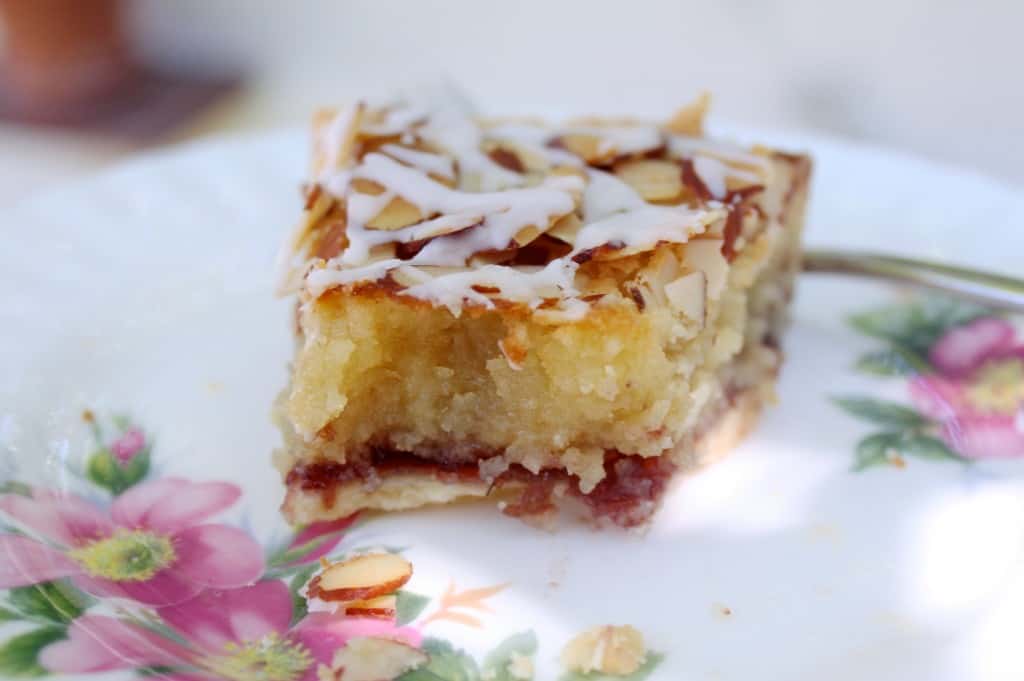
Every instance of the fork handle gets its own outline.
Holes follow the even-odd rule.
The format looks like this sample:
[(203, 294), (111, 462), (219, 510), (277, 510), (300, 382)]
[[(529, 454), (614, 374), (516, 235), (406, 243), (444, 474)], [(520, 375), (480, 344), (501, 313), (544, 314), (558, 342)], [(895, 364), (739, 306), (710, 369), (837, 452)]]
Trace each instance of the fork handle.
[(810, 250), (803, 253), (802, 270), (808, 272), (847, 274), (911, 284), (937, 290), (1000, 309), (1024, 313), (1024, 280), (962, 267), (916, 259), (898, 257), (866, 252), (849, 252), (825, 250)]

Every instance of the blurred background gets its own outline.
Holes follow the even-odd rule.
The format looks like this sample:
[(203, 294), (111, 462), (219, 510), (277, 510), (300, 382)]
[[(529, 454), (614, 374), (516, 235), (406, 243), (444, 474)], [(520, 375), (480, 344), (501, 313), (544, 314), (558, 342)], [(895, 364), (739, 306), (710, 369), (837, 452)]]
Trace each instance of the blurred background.
[(466, 91), (482, 109), (492, 112), (611, 112), (662, 116), (704, 88), (714, 91), (713, 121), (815, 131), (884, 146), (971, 168), (1005, 182), (1024, 185), (1024, 38), (1024, 1), (862, 0), (853, 4), (815, 0), (718, 0), (714, 2), (539, 0), (506, 2), (419, 0), (276, 1), (233, 0), (0, 0), (0, 206), (34, 194), (62, 181), (155, 147), (214, 135), (305, 124), (313, 107), (443, 77)]

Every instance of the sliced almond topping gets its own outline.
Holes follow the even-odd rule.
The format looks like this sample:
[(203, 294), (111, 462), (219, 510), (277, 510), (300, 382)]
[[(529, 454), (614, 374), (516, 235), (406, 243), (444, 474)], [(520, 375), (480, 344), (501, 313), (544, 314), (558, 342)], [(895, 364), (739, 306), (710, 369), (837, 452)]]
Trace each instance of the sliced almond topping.
[(728, 262), (722, 253), (723, 239), (697, 239), (686, 243), (683, 258), (683, 262), (686, 267), (704, 273), (707, 278), (707, 288), (708, 296), (713, 300), (718, 300), (725, 285), (729, 269)]
[(575, 213), (571, 213), (556, 220), (552, 226), (545, 233), (570, 245), (575, 245), (575, 240), (578, 233), (582, 226), (582, 221)]
[(377, 196), (385, 192), (385, 188), (381, 185), (371, 180), (356, 177), (352, 179), (349, 186), (353, 191), (372, 196)]
[(388, 553), (360, 554), (341, 562), (332, 564), (310, 582), (308, 591), (310, 596), (330, 601), (347, 601), (371, 599), (394, 592), (408, 581), (412, 574), (412, 565), (400, 555)]
[(344, 614), (353, 616), (390, 619), (394, 617), (396, 612), (397, 597), (394, 593), (374, 598), (350, 602), (344, 606)]
[(646, 650), (642, 633), (630, 625), (595, 627), (580, 634), (568, 642), (562, 650), (561, 662), (568, 670), (585, 674), (596, 672), (609, 675), (624, 676), (634, 673), (639, 669), (646, 659)]
[(365, 111), (365, 105), (361, 102), (339, 109), (325, 109), (315, 112), (313, 118), (313, 138), (312, 169), (315, 177), (325, 171), (334, 170), (346, 167), (355, 156), (355, 147)]
[(504, 147), (495, 147), (488, 152), (489, 158), (497, 164), (508, 170), (519, 173), (524, 173), (526, 170), (526, 166), (514, 152)]
[(595, 135), (580, 133), (570, 133), (560, 136), (556, 141), (556, 145), (564, 148), (582, 159), (587, 163), (593, 165), (603, 165), (608, 163), (616, 157), (616, 151), (613, 145), (607, 143), (599, 137)]
[(402, 266), (390, 271), (389, 275), (392, 280), (400, 286), (408, 288), (414, 286), (427, 282), (432, 278), (429, 274), (425, 273), (419, 268), (410, 266)]
[(523, 246), (530, 243), (543, 233), (542, 231), (535, 226), (530, 225), (517, 232), (513, 238), (513, 240), (517, 246)]
[(391, 681), (429, 662), (430, 657), (426, 652), (398, 640), (376, 637), (356, 637), (348, 640), (345, 646), (336, 651), (330, 665), (320, 664), (317, 669), (317, 681)]
[(421, 222), (425, 218), (417, 206), (400, 197), (395, 197), (375, 216), (366, 222), (367, 229), (386, 230), (391, 231), (401, 229)]
[(618, 163), (614, 168), (614, 174), (628, 184), (639, 193), (642, 198), (648, 201), (670, 201), (680, 197), (684, 189), (682, 178), (682, 169), (672, 161), (647, 159), (639, 159)]
[(686, 136), (699, 137), (703, 136), (703, 121), (710, 105), (710, 96), (709, 92), (703, 92), (696, 100), (678, 110), (674, 115), (664, 126), (665, 130), (672, 133)]
[(684, 275), (666, 285), (664, 291), (671, 307), (691, 320), (695, 321), (702, 327), (706, 320), (707, 277), (703, 272), (695, 271)]
[(343, 214), (336, 219), (331, 220), (319, 228), (310, 251), (310, 256), (329, 260), (338, 255), (348, 244), (345, 218)]
[(454, 215), (444, 215), (419, 223), (411, 230), (411, 239), (416, 240), (426, 240), (441, 236), (451, 235), (482, 224), (485, 219), (483, 215), (465, 214), (456, 214)]

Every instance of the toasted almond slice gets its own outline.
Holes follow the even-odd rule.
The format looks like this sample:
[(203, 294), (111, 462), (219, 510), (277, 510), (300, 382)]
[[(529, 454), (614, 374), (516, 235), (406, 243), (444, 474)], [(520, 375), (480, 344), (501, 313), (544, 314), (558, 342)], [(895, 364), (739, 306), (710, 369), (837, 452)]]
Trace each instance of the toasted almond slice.
[(636, 672), (646, 659), (646, 649), (641, 632), (629, 625), (611, 625), (592, 628), (583, 632), (568, 642), (563, 649), (561, 655), (561, 662), (568, 670), (587, 674), (594, 672), (608, 675), (625, 676)]
[(551, 227), (545, 233), (570, 245), (575, 245), (575, 241), (578, 233), (582, 227), (582, 222), (578, 216), (573, 212), (556, 220)]
[(397, 596), (394, 594), (388, 594), (380, 597), (350, 602), (344, 606), (344, 614), (351, 616), (357, 616), (389, 619), (394, 617), (396, 612)]
[(516, 153), (504, 147), (496, 146), (487, 152), (488, 157), (495, 163), (508, 170), (518, 173), (522, 173), (526, 172), (526, 166)]
[(703, 136), (703, 120), (709, 108), (711, 98), (709, 93), (705, 91), (700, 94), (696, 100), (678, 110), (668, 122), (664, 125), (664, 129), (672, 133), (686, 136), (699, 137)]
[(717, 300), (725, 286), (729, 268), (728, 262), (722, 253), (723, 239), (697, 239), (688, 242), (685, 246), (683, 258), (683, 263), (687, 268), (703, 272), (707, 278), (707, 294), (713, 300)]
[(639, 193), (642, 198), (648, 201), (668, 201), (678, 198), (683, 192), (682, 170), (679, 165), (667, 160), (647, 159), (637, 159), (616, 164), (614, 168), (614, 174), (628, 184)]
[(477, 268), (489, 265), (503, 264), (514, 258), (517, 252), (515, 248), (501, 250), (487, 251), (474, 254), (469, 261), (469, 266), (473, 268)]
[(355, 637), (348, 640), (345, 646), (335, 652), (330, 665), (320, 664), (317, 669), (317, 681), (389, 681), (428, 663), (430, 659), (429, 654), (417, 648), (395, 639), (376, 637)]
[(420, 268), (411, 266), (401, 266), (389, 272), (390, 278), (402, 287), (410, 287), (427, 282), (432, 278), (429, 274), (423, 272)]
[(356, 142), (365, 111), (365, 106), (361, 101), (338, 109), (322, 109), (313, 114), (313, 140), (312, 167), (313, 175), (317, 176), (326, 171), (334, 170), (346, 167), (354, 159)]
[(345, 217), (343, 213), (336, 219), (331, 220), (316, 230), (315, 238), (309, 250), (311, 256), (325, 260), (329, 260), (339, 254), (348, 244)]
[(418, 207), (399, 196), (396, 196), (375, 216), (366, 222), (367, 229), (386, 230), (391, 231), (401, 229), (421, 222), (425, 218)]
[(310, 582), (308, 591), (311, 597), (316, 597), (330, 601), (347, 601), (371, 599), (394, 592), (409, 580), (413, 571), (412, 565), (400, 555), (389, 553), (372, 553), (358, 555), (338, 563), (331, 564), (319, 575)]
[(671, 307), (691, 320), (696, 321), (702, 328), (705, 323), (706, 317), (707, 277), (703, 272), (695, 271), (684, 275), (666, 285), (664, 291)]
[(613, 145), (607, 144), (599, 136), (582, 133), (568, 133), (557, 138), (557, 144), (584, 160), (588, 164), (597, 165), (606, 164), (615, 158), (616, 152)]
[(525, 246), (534, 240), (543, 233), (540, 229), (530, 224), (529, 226), (525, 227), (515, 234), (513, 238), (514, 243), (518, 246)]
[(386, 191), (385, 187), (374, 181), (357, 177), (352, 179), (349, 184), (350, 188), (355, 192), (366, 194), (370, 196), (377, 196), (382, 194)]
[(410, 240), (415, 241), (425, 240), (457, 233), (482, 224), (485, 216), (470, 214), (456, 214), (440, 216), (417, 224), (410, 231)]

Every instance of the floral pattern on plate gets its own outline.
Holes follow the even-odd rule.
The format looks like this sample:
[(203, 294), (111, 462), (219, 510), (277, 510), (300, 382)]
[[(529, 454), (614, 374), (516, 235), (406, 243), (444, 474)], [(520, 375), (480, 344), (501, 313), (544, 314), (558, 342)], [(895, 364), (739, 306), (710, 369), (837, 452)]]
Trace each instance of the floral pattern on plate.
[[(483, 617), (495, 611), (488, 601), (507, 588), (506, 584), (464, 589), (452, 584), (436, 599), (407, 590), (398, 590), (394, 616), (370, 617), (308, 611), (302, 589), (327, 557), (353, 553), (343, 546), (346, 532), (360, 519), (354, 517), (302, 527), (280, 546), (264, 547), (243, 530), (211, 520), (241, 500), (243, 490), (228, 482), (196, 482), (176, 477), (150, 478), (152, 442), (143, 429), (124, 416), (115, 416), (105, 425), (89, 410), (82, 415), (91, 428), (96, 446), (82, 474), (108, 495), (109, 504), (96, 504), (73, 494), (8, 481), (0, 495), (0, 510), (9, 523), (0, 527), (0, 587), (7, 590), (0, 611), (0, 622), (25, 630), (7, 637), (0, 647), (0, 673), (7, 678), (129, 670), (140, 676), (185, 681), (224, 679), (242, 681), (313, 681), (348, 678), (331, 668), (337, 652), (353, 639), (384, 638), (418, 648), (428, 654), (426, 663), (397, 677), (405, 681), (523, 681), (533, 678), (533, 659), (540, 643), (530, 629), (509, 635), (479, 661), (446, 639), (426, 635), (432, 623), (442, 620), (470, 627), (484, 627)], [(625, 679), (643, 680), (663, 658), (650, 651), (641, 667)], [(603, 679), (602, 675), (566, 673), (564, 681)]]
[(910, 405), (859, 396), (835, 397), (836, 404), (850, 414), (882, 428), (858, 442), (853, 469), (859, 471), (881, 465), (905, 466), (905, 457), (968, 463), (981, 458), (1024, 458), (1024, 339), (1011, 321), (977, 305), (936, 298), (884, 307), (850, 317), (853, 328), (885, 343), (883, 348), (864, 355), (855, 364), (858, 371), (881, 377), (896, 377), (905, 382)]

